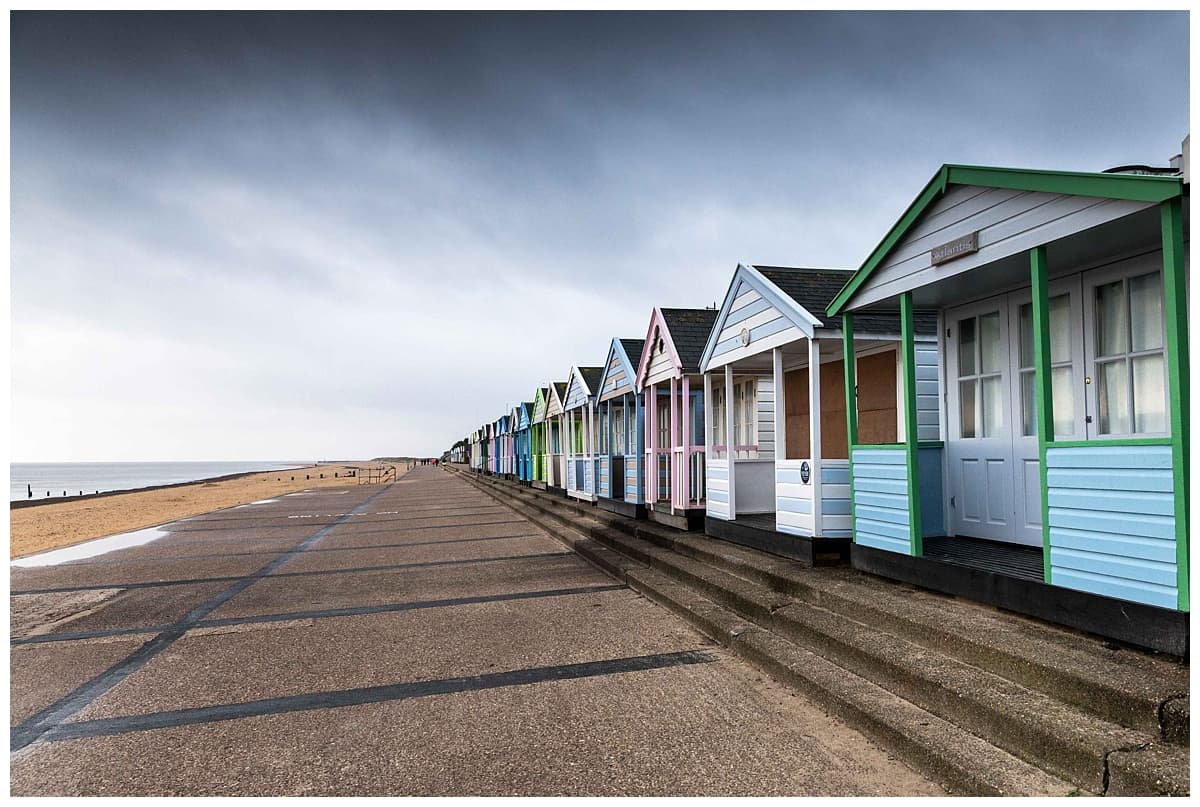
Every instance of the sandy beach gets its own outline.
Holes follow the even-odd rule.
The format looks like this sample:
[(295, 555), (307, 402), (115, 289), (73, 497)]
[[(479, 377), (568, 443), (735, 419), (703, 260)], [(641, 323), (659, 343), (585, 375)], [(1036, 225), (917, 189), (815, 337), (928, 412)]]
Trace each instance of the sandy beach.
[[(203, 481), (159, 490), (139, 491), (59, 503), (50, 503), (10, 510), (10, 559), (97, 538), (146, 528), (182, 518), (306, 489), (359, 484), (357, 478), (346, 479), (347, 472), (355, 468), (379, 467), (369, 462), (344, 465), (326, 465), (251, 474), (239, 478), (210, 482)], [(404, 466), (398, 465), (396, 470), (403, 474)]]

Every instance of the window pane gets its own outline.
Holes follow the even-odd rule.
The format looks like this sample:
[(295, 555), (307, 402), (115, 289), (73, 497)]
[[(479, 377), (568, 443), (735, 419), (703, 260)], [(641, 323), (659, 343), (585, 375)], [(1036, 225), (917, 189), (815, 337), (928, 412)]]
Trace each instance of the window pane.
[(1071, 335), (1070, 302), (1069, 295), (1063, 294), (1050, 299), (1049, 304), (1051, 359), (1052, 363), (1071, 360)]
[(1100, 432), (1104, 434), (1118, 434), (1129, 433), (1128, 388), (1126, 361), (1120, 360), (1097, 365), (1097, 391)]
[(992, 373), (1001, 371), (1002, 347), (1000, 343), (1000, 317), (998, 312), (994, 312), (979, 317), (980, 367), (980, 373)]
[(1163, 358), (1160, 354), (1140, 357), (1133, 359), (1134, 408), (1136, 432), (1168, 432), (1167, 425)]
[(1132, 351), (1140, 351), (1157, 349), (1163, 347), (1163, 301), (1160, 276), (1158, 272), (1129, 279), (1131, 337)]
[(997, 437), (1003, 434), (1003, 390), (1000, 376), (993, 376), (982, 379), (981, 393), (983, 417), (983, 437)]
[(959, 382), (960, 392), (960, 408), (961, 438), (976, 438), (976, 417), (975, 394), (977, 382), (973, 380)]
[(1052, 386), (1054, 433), (1056, 437), (1070, 436), (1074, 434), (1075, 416), (1074, 403), (1073, 371), (1070, 365), (1053, 369), (1052, 374)]
[(1127, 351), (1127, 333), (1126, 310), (1122, 280), (1096, 287), (1096, 337), (1097, 355), (1101, 357), (1119, 355)]
[(1021, 304), (1019, 311), (1019, 367), (1024, 368), (1034, 367), (1033, 332), (1033, 326), (1032, 303)]
[(1031, 436), (1036, 434), (1036, 413), (1034, 396), (1035, 392), (1035, 375), (1033, 371), (1029, 371), (1020, 373), (1022, 418), (1022, 435)]
[(975, 319), (963, 319), (958, 322), (959, 336), (959, 376), (967, 376), (975, 374)]

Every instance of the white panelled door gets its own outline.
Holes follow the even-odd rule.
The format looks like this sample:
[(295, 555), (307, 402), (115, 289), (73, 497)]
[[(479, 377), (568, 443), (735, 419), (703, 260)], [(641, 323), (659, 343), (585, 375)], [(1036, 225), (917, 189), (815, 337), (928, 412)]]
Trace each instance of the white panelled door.
[[(1027, 289), (947, 311), (948, 442), (952, 533), (1036, 546), (1042, 546), (1040, 465), (1034, 404), (1035, 383), (1031, 293)], [(1055, 433), (1061, 440), (1084, 434), (1084, 415), (1079, 371), (1083, 355), (1080, 279), (1076, 276), (1049, 285), (1051, 356)]]

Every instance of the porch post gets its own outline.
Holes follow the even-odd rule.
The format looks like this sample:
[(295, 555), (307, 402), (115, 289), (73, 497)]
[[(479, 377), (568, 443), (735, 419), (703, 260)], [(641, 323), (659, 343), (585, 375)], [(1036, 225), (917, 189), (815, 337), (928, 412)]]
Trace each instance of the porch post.
[(812, 493), (813, 535), (818, 536), (823, 534), (822, 464), (821, 431), (821, 402), (820, 355), (819, 342), (811, 336), (808, 341), (809, 355), (809, 407), (810, 429), (810, 460), (812, 467)]
[(669, 455), (671, 504), (673, 510), (680, 506), (679, 485), (675, 448), (679, 445), (679, 440), (677, 428), (678, 424), (678, 403), (677, 399), (678, 385), (678, 379), (672, 376), (669, 387), (669, 447), (670, 451)]
[(776, 471), (773, 482), (775, 509), (778, 514), (778, 469), (781, 461), (786, 461), (787, 446), (786, 423), (786, 405), (784, 387), (783, 355), (782, 348), (778, 347), (772, 350), (774, 398), (775, 465)]
[(853, 315), (847, 311), (842, 317), (843, 337), (843, 369), (846, 404), (846, 415), (848, 450), (848, 457), (851, 527), (851, 540), (855, 542), (855, 518), (854, 465), (853, 458), (855, 446), (858, 440), (856, 392), (856, 369), (853, 322)]
[(656, 458), (658, 433), (657, 424), (657, 394), (656, 385), (652, 384), (648, 389), (648, 397), (645, 404), (647, 412), (648, 426), (648, 437), (645, 443), (648, 447), (647, 456), (647, 464), (645, 469), (646, 499), (647, 503), (651, 504), (657, 501), (657, 462)]
[(1053, 405), (1049, 310), (1047, 253), (1044, 245), (1036, 247), (1030, 251), (1030, 256), (1035, 374), (1035, 393), (1034, 398), (1039, 460), (1044, 583), (1052, 583), (1051, 550), (1048, 495), (1047, 447), (1054, 441)]
[(914, 330), (912, 292), (904, 292), (901, 296), (902, 371), (904, 396), (905, 450), (907, 463), (908, 491), (911, 538), (910, 549), (912, 555), (919, 558), (923, 553), (919, 475), (919, 441), (916, 406), (915, 336)]
[(724, 391), (725, 399), (725, 414), (726, 454), (728, 469), (728, 479), (729, 517), (731, 521), (736, 519), (735, 474), (735, 462), (736, 452), (734, 448), (736, 444), (734, 429), (733, 378), (733, 368), (731, 363), (724, 366), (725, 379)]
[(683, 482), (682, 486), (684, 505), (690, 505), (693, 492), (690, 459), (691, 435), (690, 431), (692, 416), (690, 393), (690, 379), (686, 374), (682, 381), (682, 396), (681, 407), (682, 413), (681, 434), (683, 450), (681, 463), (683, 467)]
[(705, 454), (706, 466), (712, 458), (713, 428), (712, 419), (712, 373), (705, 373), (703, 378), (704, 384), (703, 413), (704, 420)]
[(1186, 257), (1184, 251), (1182, 201), (1177, 197), (1164, 202), (1160, 205), (1163, 257), (1163, 282), (1167, 344), (1168, 397), (1170, 410), (1175, 523), (1178, 609), (1184, 612), (1190, 610), (1189, 585), (1189, 551), (1188, 542), (1190, 519), (1190, 425), (1189, 421), (1190, 385), (1186, 285)]

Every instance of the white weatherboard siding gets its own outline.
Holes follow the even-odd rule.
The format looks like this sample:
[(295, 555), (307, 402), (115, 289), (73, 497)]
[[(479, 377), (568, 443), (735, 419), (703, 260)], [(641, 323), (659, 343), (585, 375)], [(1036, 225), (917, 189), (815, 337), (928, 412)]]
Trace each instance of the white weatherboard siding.
[(802, 482), (801, 466), (806, 460), (777, 460), (775, 464), (776, 522), (776, 531), (809, 537), (814, 536), (812, 499), (813, 486)]
[(706, 501), (706, 515), (724, 520), (730, 520), (729, 503), (729, 483), (728, 462), (723, 459), (717, 459), (709, 457), (706, 463), (707, 496)]
[(938, 375), (938, 349), (936, 341), (917, 341), (915, 347), (918, 441), (932, 441), (940, 439), (940, 399)]
[[(710, 359), (710, 364), (715, 367), (760, 353), (765, 350), (803, 338), (804, 334), (792, 324), (790, 320), (767, 300), (743, 281), (739, 281), (732, 306), (724, 320)], [(741, 334), (743, 328), (749, 332), (750, 340), (748, 345), (743, 344)]]
[[(998, 260), (1151, 207), (1154, 203), (969, 186), (953, 186), (932, 205), (898, 245), (877, 268), (856, 294), (853, 307), (857, 309), (971, 270)], [(940, 266), (931, 266), (931, 248), (970, 234), (979, 231), (978, 252), (960, 257)]]
[(765, 375), (757, 377), (757, 425), (756, 429), (758, 450), (758, 458), (763, 459), (773, 459), (775, 455), (775, 421), (774, 414), (775, 402), (774, 381), (771, 375)]

